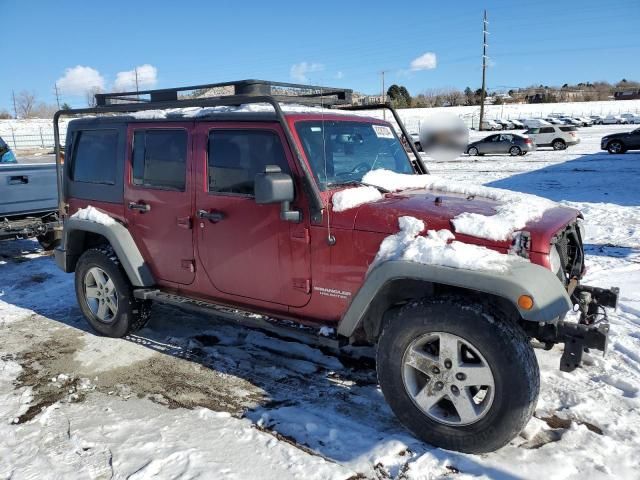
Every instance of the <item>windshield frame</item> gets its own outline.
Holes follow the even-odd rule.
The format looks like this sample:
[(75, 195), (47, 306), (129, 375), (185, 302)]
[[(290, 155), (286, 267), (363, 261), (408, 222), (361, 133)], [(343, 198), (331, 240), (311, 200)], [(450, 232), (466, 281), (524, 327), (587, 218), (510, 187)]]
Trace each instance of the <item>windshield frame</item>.
[(401, 173), (414, 174), (421, 174), (416, 171), (415, 161), (411, 158), (404, 145), (393, 126), (389, 123), (381, 120), (365, 117), (345, 115), (328, 115), (325, 117), (318, 115), (306, 116), (297, 118), (293, 123), (292, 128), (305, 160), (313, 176), (319, 190), (323, 192), (354, 185), (358, 183), (362, 183), (362, 178), (351, 178), (345, 177), (344, 182), (335, 178), (331, 179), (327, 178), (323, 181), (318, 174), (324, 172), (318, 172), (311, 160), (310, 155), (304, 140), (304, 135), (300, 127), (306, 124), (320, 123), (324, 122), (334, 124), (338, 123), (357, 124), (360, 126), (378, 126), (387, 127), (393, 136), (393, 139), (396, 143), (402, 156), (399, 160), (393, 153), (391, 156), (397, 162), (406, 161), (407, 171)]

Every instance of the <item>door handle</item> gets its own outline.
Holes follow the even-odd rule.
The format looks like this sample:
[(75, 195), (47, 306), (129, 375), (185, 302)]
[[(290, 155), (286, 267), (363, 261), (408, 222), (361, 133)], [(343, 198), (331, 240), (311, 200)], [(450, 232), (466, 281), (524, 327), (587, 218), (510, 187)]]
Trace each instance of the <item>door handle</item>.
[(129, 202), (128, 207), (131, 210), (137, 210), (141, 212), (142, 213), (147, 212), (151, 210), (151, 206), (147, 204), (142, 202), (138, 203), (134, 202)]
[(8, 184), (11, 185), (25, 184), (29, 183), (29, 177), (26, 175), (19, 175), (17, 176), (10, 176), (8, 180)]
[(210, 212), (205, 210), (198, 210), (197, 215), (198, 219), (207, 219), (213, 223), (216, 223), (220, 221), (225, 218), (225, 217), (224, 213), (215, 210)]

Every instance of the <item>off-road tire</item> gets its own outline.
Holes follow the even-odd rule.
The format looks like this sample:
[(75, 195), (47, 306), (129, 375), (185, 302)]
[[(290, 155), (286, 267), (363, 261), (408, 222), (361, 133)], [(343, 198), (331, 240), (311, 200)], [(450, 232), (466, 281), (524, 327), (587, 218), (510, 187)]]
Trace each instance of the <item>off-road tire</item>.
[(476, 148), (478, 147), (470, 147), (467, 152), (468, 155), (471, 156), (478, 156), (479, 154), (479, 150)]
[[(495, 451), (517, 436), (532, 416), (538, 398), (540, 383), (539, 369), (534, 352), (529, 340), (520, 327), (495, 312), (490, 312), (462, 297), (450, 297), (435, 299), (426, 299), (408, 304), (399, 309), (385, 324), (377, 345), (377, 366), (378, 378), (384, 397), (399, 420), (419, 438), (438, 447), (470, 453), (481, 453)], [(418, 408), (406, 389), (402, 372), (405, 352), (415, 339), (433, 332), (444, 332), (458, 336), (473, 344), (484, 357), (492, 372), (495, 385), (493, 401), (483, 417), (473, 424), (452, 426), (434, 420)]]
[(561, 139), (554, 139), (552, 143), (552, 148), (555, 150), (565, 150), (567, 147), (567, 145), (565, 141)]
[(607, 144), (607, 151), (611, 154), (620, 154), (625, 153), (626, 150), (623, 143), (622, 142), (617, 140), (613, 140)]
[[(79, 259), (75, 271), (75, 288), (78, 303), (84, 316), (92, 328), (101, 335), (116, 338), (121, 338), (144, 327), (150, 318), (151, 302), (138, 300), (134, 297), (132, 286), (121, 264), (111, 246), (103, 246), (86, 250)], [(88, 304), (84, 291), (84, 280), (87, 273), (92, 267), (97, 267), (103, 270), (113, 281), (118, 298), (117, 314), (111, 323), (104, 323), (94, 314)]]
[(514, 146), (510, 148), (509, 153), (512, 156), (517, 156), (522, 155), (522, 151), (519, 147), (515, 146)]

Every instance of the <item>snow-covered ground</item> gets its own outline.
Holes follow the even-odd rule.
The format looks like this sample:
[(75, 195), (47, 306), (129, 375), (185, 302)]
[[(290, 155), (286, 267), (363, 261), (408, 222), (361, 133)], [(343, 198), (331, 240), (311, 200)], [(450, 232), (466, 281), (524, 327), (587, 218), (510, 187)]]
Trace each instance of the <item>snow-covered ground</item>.
[(0, 479), (45, 478), (279, 478), (404, 478), (408, 479), (469, 478), (640, 479), (640, 152), (612, 156), (599, 150), (600, 136), (629, 127), (580, 128), (581, 144), (561, 152), (543, 149), (522, 157), (495, 156), (463, 157), (447, 162), (426, 162), (438, 176), (535, 194), (582, 209), (586, 218), (587, 283), (604, 287), (621, 286), (619, 311), (610, 314), (611, 334), (608, 355), (588, 354), (584, 367), (568, 375), (557, 370), (562, 347), (536, 351), (541, 367), (542, 389), (535, 415), (521, 436), (495, 454), (467, 455), (441, 450), (418, 441), (399, 425), (383, 400), (371, 362), (346, 357), (186, 313), (166, 306), (154, 306), (152, 321), (145, 329), (121, 341), (94, 336), (82, 319), (75, 300), (72, 276), (57, 270), (52, 259), (30, 241), (0, 243)]

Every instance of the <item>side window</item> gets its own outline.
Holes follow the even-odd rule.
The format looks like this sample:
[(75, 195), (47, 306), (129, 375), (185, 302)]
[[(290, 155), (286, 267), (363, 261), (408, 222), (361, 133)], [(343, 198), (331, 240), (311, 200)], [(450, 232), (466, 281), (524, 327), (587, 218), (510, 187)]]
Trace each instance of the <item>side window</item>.
[(151, 130), (135, 130), (133, 144), (132, 181), (134, 185), (156, 188), (183, 191), (185, 190), (187, 146), (187, 131), (179, 129), (172, 130), (149, 129)]
[(544, 127), (540, 128), (540, 133), (544, 134), (545, 133), (554, 133), (555, 131), (553, 127)]
[(114, 185), (115, 181), (117, 154), (118, 134), (116, 130), (106, 129), (104, 130), (90, 130), (78, 131), (75, 136), (75, 145), (70, 172), (71, 179), (77, 182)]
[(283, 172), (290, 173), (290, 171), (281, 141), (279, 136), (273, 132), (257, 130), (212, 130), (209, 135), (208, 146), (208, 188), (209, 192), (242, 194), (247, 195), (254, 195), (254, 181), (256, 174), (263, 172), (266, 165), (279, 165)]

